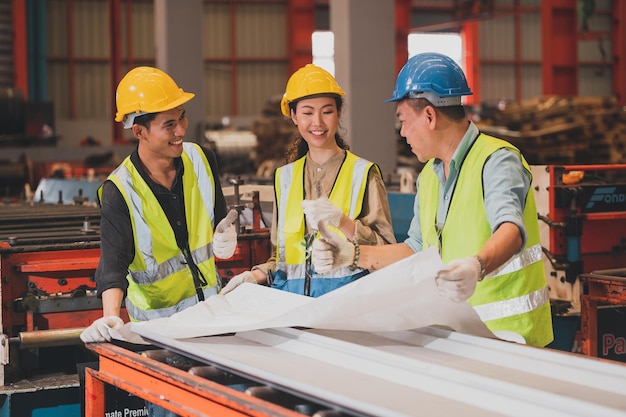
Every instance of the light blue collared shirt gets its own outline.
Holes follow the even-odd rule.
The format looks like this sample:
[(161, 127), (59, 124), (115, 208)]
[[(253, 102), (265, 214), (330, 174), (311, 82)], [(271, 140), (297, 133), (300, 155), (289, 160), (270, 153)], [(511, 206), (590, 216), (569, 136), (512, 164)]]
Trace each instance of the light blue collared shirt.
[[(524, 226), (523, 213), (531, 181), (529, 174), (524, 168), (519, 155), (506, 147), (493, 153), (486, 162), (482, 173), (486, 216), (493, 233), (502, 223), (509, 222), (518, 226), (523, 240), (520, 250), (526, 245), (526, 234)], [(445, 222), (461, 165), (467, 153), (480, 133), (475, 124), (472, 121), (457, 148), (450, 163), (448, 179), (445, 178), (443, 161), (436, 157), (433, 167), (440, 182), (440, 190), (437, 214), (437, 229), (441, 230)], [(408, 237), (404, 242), (413, 250), (417, 252), (422, 250), (422, 236), (419, 215), (419, 200), (416, 195), (414, 206), (414, 213), (408, 233)], [(420, 176), (418, 176), (415, 186), (419, 189)]]

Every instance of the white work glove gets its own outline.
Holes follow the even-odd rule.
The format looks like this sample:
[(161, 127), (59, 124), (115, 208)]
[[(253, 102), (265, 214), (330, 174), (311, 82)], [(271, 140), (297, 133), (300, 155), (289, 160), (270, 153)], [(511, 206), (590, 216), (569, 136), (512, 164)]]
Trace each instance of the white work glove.
[(235, 251), (237, 243), (237, 233), (234, 224), (239, 214), (237, 210), (231, 209), (227, 215), (220, 221), (216, 227), (214, 236), (213, 237), (213, 252), (216, 257), (226, 259), (232, 257)]
[(252, 272), (250, 271), (246, 271), (234, 276), (230, 279), (225, 287), (221, 290), (220, 294), (224, 295), (235, 289), (235, 288), (244, 283), (248, 283), (257, 284), (257, 282)]
[(328, 230), (323, 220), (318, 223), (318, 229), (322, 237), (314, 240), (312, 247), (312, 262), (317, 273), (324, 273), (339, 268), (352, 265), (354, 261), (355, 253), (355, 247), (353, 243), (342, 237)]
[(80, 334), (80, 339), (85, 343), (111, 342), (111, 337), (109, 333), (109, 329), (120, 329), (124, 324), (123, 320), (117, 316), (106, 316), (96, 320)]
[(476, 257), (472, 256), (455, 260), (451, 262), (441, 270), (438, 273), (435, 280), (440, 295), (446, 297), (455, 302), (460, 302), (465, 301), (474, 293), (476, 285), (481, 277), (481, 267), (480, 263)]
[(307, 222), (310, 228), (316, 229), (319, 222), (323, 220), (326, 224), (331, 225), (335, 227), (339, 227), (339, 224), (344, 214), (342, 210), (331, 203), (327, 197), (321, 197), (315, 200), (305, 200), (301, 202)]

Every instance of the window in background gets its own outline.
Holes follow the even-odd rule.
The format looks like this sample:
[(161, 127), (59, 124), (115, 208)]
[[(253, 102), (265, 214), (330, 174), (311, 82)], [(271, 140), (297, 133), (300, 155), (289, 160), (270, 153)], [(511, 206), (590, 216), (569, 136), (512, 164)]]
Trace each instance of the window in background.
[(313, 33), (312, 38), (312, 50), (313, 64), (314, 64), (323, 68), (329, 72), (334, 76), (334, 34), (329, 31), (318, 31)]
[(462, 59), (462, 43), (461, 36), (457, 33), (414, 33), (408, 35), (408, 46), (409, 58), (419, 53), (426, 52), (436, 52), (444, 54), (451, 58), (463, 68)]
[[(461, 36), (457, 33), (415, 33), (408, 36), (408, 55), (411, 57), (422, 52), (438, 52), (449, 56), (457, 62), (462, 68), (462, 45)], [(312, 47), (313, 63), (325, 69), (334, 75), (334, 36), (332, 32), (328, 31), (318, 31), (313, 33), (312, 38)]]

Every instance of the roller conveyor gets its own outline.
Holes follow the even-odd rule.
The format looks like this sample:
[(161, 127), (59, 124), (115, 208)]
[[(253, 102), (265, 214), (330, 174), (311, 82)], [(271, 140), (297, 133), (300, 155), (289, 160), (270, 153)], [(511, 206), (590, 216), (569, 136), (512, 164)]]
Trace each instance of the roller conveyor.
[(69, 244), (93, 243), (88, 247), (99, 247), (100, 212), (98, 207), (85, 205), (14, 204), (0, 205), (0, 241), (4, 246), (18, 250), (37, 250), (36, 245), (43, 245), (47, 251), (51, 245), (61, 246)]

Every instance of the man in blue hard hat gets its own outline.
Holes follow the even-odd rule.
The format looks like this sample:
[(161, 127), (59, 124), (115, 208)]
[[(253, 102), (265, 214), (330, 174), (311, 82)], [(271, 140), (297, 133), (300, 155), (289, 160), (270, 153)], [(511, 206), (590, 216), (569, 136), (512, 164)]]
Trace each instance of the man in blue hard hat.
[(510, 339), (536, 346), (545, 346), (554, 340), (548, 291), (542, 259), (537, 213), (531, 183), (530, 168), (518, 149), (507, 142), (481, 133), (475, 125), (467, 119), (461, 98), (472, 93), (462, 70), (450, 57), (437, 53), (421, 53), (409, 59), (398, 75), (393, 95), (388, 101), (396, 104), (396, 114), (401, 124), (400, 132), (418, 159), (426, 164), (418, 177), (413, 219), (406, 240), (402, 243), (380, 246), (361, 246), (357, 249), (354, 244), (328, 233), (323, 220), (319, 226), (323, 237), (313, 243), (313, 262), (317, 272), (353, 264), (372, 270), (380, 269), (424, 249), (436, 246), (445, 264), (436, 277), (437, 287), (441, 295), (457, 302), (468, 301), (489, 329), (499, 335), (515, 335)]

